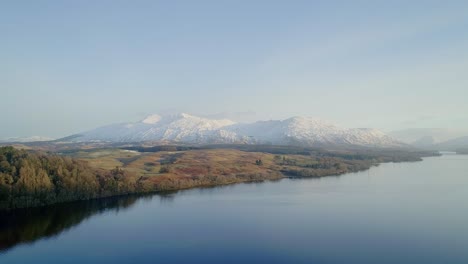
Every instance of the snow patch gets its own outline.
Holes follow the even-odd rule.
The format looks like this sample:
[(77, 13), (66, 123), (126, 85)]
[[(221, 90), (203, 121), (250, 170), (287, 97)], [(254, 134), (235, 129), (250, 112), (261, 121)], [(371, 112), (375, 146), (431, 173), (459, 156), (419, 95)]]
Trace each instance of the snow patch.
[(149, 124), (155, 124), (161, 120), (161, 116), (157, 115), (158, 114), (155, 114), (151, 115), (147, 117), (143, 120), (142, 119), (142, 123)]

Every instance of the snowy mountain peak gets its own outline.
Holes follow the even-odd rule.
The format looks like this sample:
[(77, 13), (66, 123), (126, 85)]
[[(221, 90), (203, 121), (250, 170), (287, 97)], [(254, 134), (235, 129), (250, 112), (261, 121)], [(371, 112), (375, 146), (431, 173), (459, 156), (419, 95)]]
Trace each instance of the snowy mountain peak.
[(323, 130), (325, 129), (338, 130), (341, 129), (336, 125), (330, 122), (322, 120), (317, 118), (309, 117), (295, 117), (288, 119), (287, 119), (283, 121), (288, 123), (290, 128), (295, 129), (302, 129), (307, 130), (312, 128), (314, 129), (318, 129)]
[(147, 116), (145, 119), (144, 119), (140, 122), (147, 124), (155, 124), (161, 120), (161, 116), (156, 114), (155, 114)]
[(284, 121), (299, 122), (326, 122), (326, 121), (319, 118), (306, 116), (296, 116), (289, 118), (284, 120)]
[(192, 115), (185, 113), (179, 113), (178, 115), (182, 118), (199, 118)]
[(110, 125), (82, 133), (73, 141), (96, 141), (129, 142), (154, 141), (197, 144), (220, 143), (274, 144), (283, 145), (325, 145), (329, 144), (336, 145), (353, 145), (379, 147), (391, 147), (402, 146), (405, 145), (391, 138), (382, 132), (374, 129), (353, 129), (343, 128), (318, 118), (296, 116), (285, 120), (276, 120), (262, 121), (246, 124), (239, 124), (227, 119), (211, 119), (195, 116), (185, 113), (162, 115), (153, 114), (147, 117), (140, 122)]
[[(174, 114), (168, 114), (162, 115), (154, 114), (147, 116), (140, 122), (149, 125), (154, 125), (158, 123), (170, 123), (175, 122), (184, 123), (190, 126), (190, 125), (206, 123), (209, 126), (213, 126), (218, 127), (235, 124), (235, 122), (225, 119), (209, 119), (192, 115), (185, 113), (178, 113)], [(126, 127), (130, 127), (135, 125), (135, 123), (128, 123)]]
[(169, 113), (171, 114), (166, 114), (162, 115), (163, 118), (169, 120), (183, 119), (194, 118), (200, 118), (186, 113)]

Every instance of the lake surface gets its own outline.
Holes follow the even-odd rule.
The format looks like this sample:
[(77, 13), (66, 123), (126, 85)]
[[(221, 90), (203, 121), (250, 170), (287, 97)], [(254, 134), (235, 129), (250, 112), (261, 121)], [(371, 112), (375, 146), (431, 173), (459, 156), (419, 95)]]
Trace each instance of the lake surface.
[(317, 179), (285, 179), (274, 182), (240, 184), (207, 189), (193, 189), (165, 195), (156, 195), (139, 198), (132, 197), (75, 203), (19, 212), (0, 216), (0, 263), (222, 263), (464, 263), (468, 263), (468, 155), (445, 155), (441, 157), (431, 157), (415, 163), (382, 164), (367, 171)]

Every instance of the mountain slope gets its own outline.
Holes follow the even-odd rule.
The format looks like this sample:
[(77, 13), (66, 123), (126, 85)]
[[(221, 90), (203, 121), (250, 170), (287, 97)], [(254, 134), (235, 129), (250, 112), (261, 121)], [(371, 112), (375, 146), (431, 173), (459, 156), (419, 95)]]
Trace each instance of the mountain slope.
[(139, 122), (118, 124), (106, 126), (82, 133), (67, 139), (75, 142), (80, 141), (140, 142), (145, 141), (151, 141), (198, 144), (217, 143), (275, 144), (280, 145), (352, 145), (374, 147), (400, 147), (405, 145), (378, 130), (364, 128), (356, 129), (341, 128), (333, 124), (319, 119), (302, 117), (295, 117), (283, 120), (260, 121), (247, 124), (239, 124), (226, 119), (207, 119), (183, 113), (175, 115), (151, 115)]
[(73, 139), (73, 141), (105, 141), (128, 142), (151, 141), (196, 142), (206, 140), (216, 133), (219, 137), (224, 135), (218, 131), (220, 128), (234, 124), (234, 122), (227, 120), (212, 120), (193, 116), (188, 114), (182, 113), (183, 114), (161, 116), (157, 115), (152, 115), (139, 122), (133, 123), (126, 123), (109, 125), (79, 134), (80, 136)]
[(233, 126), (228, 129), (240, 135), (247, 136), (256, 143), (261, 143), (282, 144), (286, 145), (293, 144), (318, 145), (349, 145), (372, 146), (402, 146), (403, 144), (391, 138), (380, 131), (373, 129), (361, 128), (351, 129), (341, 128), (328, 122), (316, 118), (295, 117), (284, 120), (261, 121), (250, 124)]

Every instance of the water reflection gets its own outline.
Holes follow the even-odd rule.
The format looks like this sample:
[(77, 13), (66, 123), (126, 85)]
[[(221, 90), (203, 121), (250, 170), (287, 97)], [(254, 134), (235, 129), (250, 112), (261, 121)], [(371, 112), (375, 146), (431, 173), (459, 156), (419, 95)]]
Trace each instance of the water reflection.
[[(441, 157), (431, 157), (417, 163), (383, 164), (370, 170), (341, 176), (307, 179), (284, 179), (278, 182), (250, 183), (194, 189), (143, 196), (76, 203), (0, 215), (0, 263), (19, 264), (43, 262), (48, 263), (276, 263), (458, 263), (468, 263), (467, 247), (468, 243), (468, 204), (464, 202), (468, 199), (468, 156), (445, 155)], [(30, 246), (18, 246), (26, 243), (35, 243)]]
[(4, 252), (18, 245), (26, 243), (32, 243), (40, 239), (54, 237), (78, 225), (89, 217), (109, 211), (117, 211), (124, 210), (132, 206), (138, 198), (133, 196), (125, 196), (127, 197), (109, 198), (98, 200), (83, 201), (38, 208), (16, 210), (8, 212), (0, 212), (0, 252)]
[[(45, 207), (15, 210), (11, 211), (0, 211), (0, 253), (4, 253), (13, 248), (19, 245), (33, 243), (41, 239), (46, 239), (55, 237), (68, 230), (77, 226), (85, 220), (91, 217), (107, 212), (112, 211), (117, 212), (128, 209), (134, 205), (138, 199), (139, 200), (151, 202), (154, 198), (158, 198), (160, 204), (168, 205), (173, 204), (177, 195), (181, 193), (196, 191), (200, 193), (209, 193), (216, 190), (233, 188), (235, 185), (224, 185), (218, 186), (202, 187), (195, 189), (162, 192), (157, 194), (126, 196), (59, 204)], [(260, 184), (260, 182), (242, 183), (245, 184)]]

